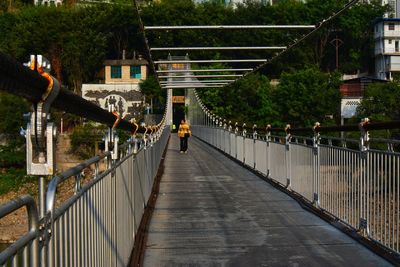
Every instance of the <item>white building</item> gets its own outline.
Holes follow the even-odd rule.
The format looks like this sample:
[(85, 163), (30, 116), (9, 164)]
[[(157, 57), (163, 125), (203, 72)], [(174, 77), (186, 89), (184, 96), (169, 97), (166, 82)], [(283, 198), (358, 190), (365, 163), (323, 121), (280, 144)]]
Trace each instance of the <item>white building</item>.
[(104, 63), (105, 68), (104, 69), (105, 80), (104, 84), (82, 84), (82, 97), (87, 100), (92, 102), (107, 110), (112, 104), (115, 111), (122, 117), (128, 120), (134, 118), (138, 119), (141, 115), (143, 109), (144, 97), (142, 93), (140, 92), (139, 83), (147, 78), (148, 70), (148, 62), (140, 57), (137, 59), (107, 60)]
[(392, 18), (396, 18), (400, 17), (400, 1), (398, 0), (380, 0), (382, 1), (382, 5), (389, 5), (391, 8), (392, 9), (391, 12), (387, 13), (385, 17)]
[(380, 18), (375, 21), (374, 33), (375, 47), (375, 75), (377, 79), (392, 80), (393, 78), (393, 73), (400, 72), (400, 19), (394, 18)]
[(53, 5), (58, 6), (62, 5), (63, 0), (34, 0), (34, 5), (40, 5), (49, 6)]

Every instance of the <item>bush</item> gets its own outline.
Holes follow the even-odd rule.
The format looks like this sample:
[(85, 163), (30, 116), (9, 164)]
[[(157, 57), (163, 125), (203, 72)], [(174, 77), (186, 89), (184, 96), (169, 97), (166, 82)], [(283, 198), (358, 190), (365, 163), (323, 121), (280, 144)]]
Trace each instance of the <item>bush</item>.
[(13, 146), (0, 146), (0, 168), (20, 167), (24, 167), (25, 165), (25, 151), (23, 150), (18, 149)]
[(25, 169), (21, 169), (9, 168), (11, 169), (3, 170), (0, 174), (0, 195), (8, 192), (12, 190), (18, 190), (22, 185), (27, 183), (30, 182), (35, 182), (37, 181), (37, 177), (29, 176), (25, 174)]
[(78, 156), (83, 159), (87, 159), (94, 156), (96, 154), (95, 147), (96, 142), (102, 142), (102, 139), (105, 133), (105, 126), (97, 126), (91, 123), (87, 123), (76, 127), (75, 128), (71, 136), (70, 135), (71, 141), (71, 147), (70, 152)]

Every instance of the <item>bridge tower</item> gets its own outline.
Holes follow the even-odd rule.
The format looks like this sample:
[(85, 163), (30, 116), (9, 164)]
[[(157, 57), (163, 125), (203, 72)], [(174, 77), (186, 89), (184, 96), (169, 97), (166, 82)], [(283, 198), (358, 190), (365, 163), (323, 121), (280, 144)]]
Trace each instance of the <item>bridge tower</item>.
[[(184, 95), (186, 94), (178, 92), (179, 88), (174, 94), (173, 89), (167, 89), (168, 91), (168, 99), (168, 106), (167, 121), (174, 124), (178, 127), (181, 119), (185, 119), (185, 103), (186, 101)], [(186, 81), (191, 78), (184, 77), (190, 74), (190, 63), (169, 63), (168, 66), (168, 70), (171, 71), (168, 75), (168, 83), (172, 83), (178, 81)], [(185, 60), (189, 60), (188, 55), (182, 56), (173, 56), (169, 55), (168, 58), (169, 61)], [(178, 75), (172, 72), (176, 70), (187, 70), (187, 72), (182, 73)]]

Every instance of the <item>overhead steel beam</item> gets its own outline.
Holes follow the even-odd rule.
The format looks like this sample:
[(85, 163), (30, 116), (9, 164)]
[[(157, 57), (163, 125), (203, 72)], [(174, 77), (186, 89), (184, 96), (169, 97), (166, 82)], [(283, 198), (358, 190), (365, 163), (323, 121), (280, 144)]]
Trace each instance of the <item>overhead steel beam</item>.
[(163, 76), (159, 76), (159, 79), (177, 78), (214, 78), (231, 77), (241, 77), (244, 75), (238, 74), (229, 74), (223, 75), (225, 74), (205, 75), (188, 75), (182, 74), (184, 75), (177, 75)]
[(166, 89), (182, 89), (199, 88), (221, 88), (227, 86), (225, 85), (193, 85), (195, 86), (188, 85), (182, 86), (184, 85), (180, 85), (176, 86), (166, 86), (161, 88)]
[(322, 28), (328, 25), (339, 16), (344, 12), (346, 11), (359, 2), (359, 0), (349, 0), (345, 5), (345, 6), (336, 12), (335, 12), (327, 18), (322, 20), (321, 22), (317, 23), (314, 29), (297, 39), (291, 44), (285, 50), (281, 51), (270, 59), (265, 62), (261, 64), (252, 71), (245, 74), (242, 78), (238, 79), (239, 80), (246, 77), (246, 76), (258, 71), (263, 68), (267, 65), (271, 64), (278, 58), (287, 53), (295, 47), (296, 47), (301, 43), (306, 40), (310, 38), (318, 31)]
[(164, 47), (150, 48), (151, 51), (199, 51), (203, 51), (208, 50), (206, 51), (215, 50), (283, 50), (287, 48), (286, 46), (252, 46), (254, 47), (248, 46), (250, 47)]
[(221, 82), (227, 83), (235, 81), (236, 80), (219, 80), (215, 79), (217, 80), (188, 80), (170, 81), (162, 81), (161, 84), (181, 83), (213, 83), (218, 82), (223, 83)]
[(245, 72), (254, 70), (251, 68), (246, 68), (244, 69), (199, 69), (181, 70), (158, 70), (157, 73), (182, 73), (199, 72)]
[(160, 85), (163, 86), (190, 86), (203, 85), (207, 86), (216, 85), (225, 85), (229, 84), (228, 82), (214, 83), (204, 83), (198, 82), (200, 83), (192, 82), (194, 83), (182, 84), (178, 84), (180, 83), (174, 84), (176, 83), (171, 83)]
[(147, 30), (196, 30), (213, 29), (224, 30), (239, 29), (237, 30), (246, 29), (313, 29), (316, 27), (313, 25), (183, 25), (181, 26), (145, 26), (144, 29)]
[(158, 64), (192, 64), (211, 63), (256, 63), (265, 62), (268, 60), (266, 59), (224, 59), (222, 60), (164, 60), (156, 61), (153, 63)]

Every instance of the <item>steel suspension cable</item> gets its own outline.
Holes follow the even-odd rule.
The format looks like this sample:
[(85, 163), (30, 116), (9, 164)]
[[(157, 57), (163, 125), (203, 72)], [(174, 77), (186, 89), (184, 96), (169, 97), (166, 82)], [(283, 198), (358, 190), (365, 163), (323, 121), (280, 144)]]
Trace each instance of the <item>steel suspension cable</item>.
[(351, 0), (351, 1), (347, 3), (344, 7), (326, 19), (317, 24), (315, 28), (311, 31), (304, 35), (293, 43), (289, 45), (288, 45), (286, 49), (280, 52), (265, 62), (256, 67), (251, 71), (247, 73), (246, 73), (240, 78), (235, 81), (237, 81), (241, 80), (247, 76), (260, 70), (266, 66), (271, 64), (278, 58), (287, 53), (291, 50), (299, 45), (299, 44), (308, 39), (321, 29), (331, 22), (343, 13), (349, 9), (356, 4), (360, 0)]
[(142, 35), (144, 42), (150, 65), (158, 83), (159, 83), (158, 75), (156, 69), (154, 61), (152, 57), (152, 56), (148, 40), (146, 35), (143, 21), (140, 14), (139, 5), (137, 4), (137, 0), (133, 0), (134, 6), (136, 10), (138, 22), (139, 22), (139, 26), (140, 30), (142, 33)]
[[(0, 90), (22, 97), (33, 103), (37, 103), (41, 100), (43, 95), (47, 90), (49, 81), (47, 80), (38, 73), (24, 66), (11, 57), (0, 52)], [(117, 118), (113, 114), (105, 110), (93, 103), (81, 97), (66, 89), (61, 88), (58, 95), (52, 104), (52, 106), (58, 109), (87, 119), (105, 124), (112, 128)], [(132, 132), (137, 130), (135, 125), (126, 120), (121, 119), (116, 128)]]

